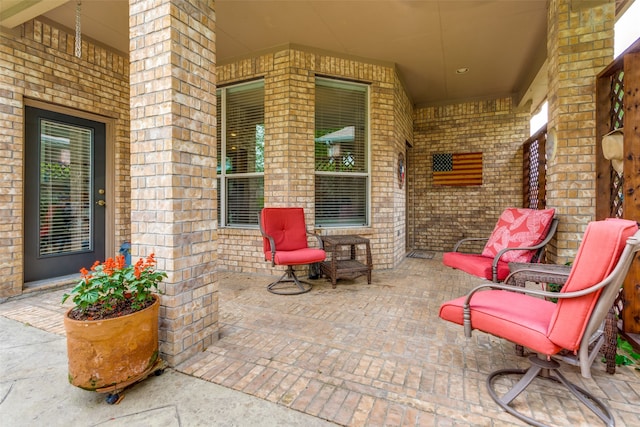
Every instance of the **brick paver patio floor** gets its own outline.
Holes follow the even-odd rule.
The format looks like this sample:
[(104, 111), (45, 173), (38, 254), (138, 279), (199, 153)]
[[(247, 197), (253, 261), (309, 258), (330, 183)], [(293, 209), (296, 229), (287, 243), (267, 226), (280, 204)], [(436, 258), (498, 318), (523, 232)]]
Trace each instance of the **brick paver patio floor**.
[[(495, 426), (523, 424), (499, 408), (489, 396), (485, 384), (487, 374), (494, 370), (507, 367), (527, 367), (526, 359), (515, 355), (513, 344), (477, 331), (468, 341), (460, 327), (438, 319), (438, 309), (441, 302), (464, 294), (480, 280), (442, 266), (440, 253), (432, 259), (406, 258), (396, 270), (374, 271), (372, 284), (368, 285), (365, 277), (339, 281), (336, 290), (324, 279), (314, 281), (312, 292), (294, 296), (273, 295), (265, 287), (274, 277), (226, 272), (220, 273), (220, 339), (214, 345), (178, 366), (177, 370), (341, 425), (356, 426)], [(618, 367), (615, 376), (606, 374), (604, 364), (596, 361), (591, 379), (582, 378), (577, 367), (565, 366), (562, 371), (570, 380), (589, 390), (609, 404), (619, 426), (640, 426), (640, 372), (630, 367)], [(560, 426), (602, 425), (598, 419), (553, 382), (539, 382), (516, 400), (518, 409), (542, 422)], [(0, 305), (0, 315), (63, 335), (62, 316), (66, 308), (59, 305), (62, 289), (10, 300)]]

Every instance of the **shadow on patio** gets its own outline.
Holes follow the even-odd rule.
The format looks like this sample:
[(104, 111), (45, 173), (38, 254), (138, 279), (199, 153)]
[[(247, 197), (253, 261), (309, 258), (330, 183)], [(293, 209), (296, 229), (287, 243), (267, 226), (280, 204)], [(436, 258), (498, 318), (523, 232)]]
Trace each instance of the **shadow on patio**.
[[(180, 371), (338, 424), (354, 426), (439, 425), (522, 425), (518, 420), (499, 409), (486, 392), (485, 382), (488, 372), (505, 367), (526, 367), (526, 359), (517, 357), (511, 343), (477, 332), (471, 340), (464, 339), (462, 328), (438, 319), (440, 302), (462, 295), (481, 279), (442, 266), (440, 253), (431, 259), (407, 258), (394, 270), (374, 271), (372, 284), (367, 285), (365, 276), (353, 281), (340, 280), (335, 290), (325, 279), (316, 280), (312, 292), (295, 296), (280, 296), (269, 293), (266, 288), (272, 277), (235, 273), (220, 273), (220, 341), (176, 368)], [(591, 379), (582, 378), (577, 367), (565, 366), (563, 372), (571, 381), (591, 391), (610, 405), (618, 426), (640, 425), (640, 373), (629, 367), (619, 367), (613, 376), (606, 374), (604, 364), (596, 361)], [(519, 409), (541, 421), (555, 425), (600, 425), (600, 420), (550, 382), (542, 387), (533, 387), (517, 400)], [(0, 315), (29, 323), (36, 327), (63, 334), (62, 319), (52, 315), (52, 310), (62, 314), (66, 310), (59, 305), (61, 290), (19, 299), (0, 305)]]

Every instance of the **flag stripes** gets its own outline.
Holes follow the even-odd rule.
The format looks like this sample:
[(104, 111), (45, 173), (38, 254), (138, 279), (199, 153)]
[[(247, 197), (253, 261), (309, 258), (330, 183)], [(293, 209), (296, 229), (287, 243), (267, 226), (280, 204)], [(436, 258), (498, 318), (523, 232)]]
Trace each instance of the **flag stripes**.
[(435, 154), (433, 154), (433, 185), (463, 186), (482, 185), (482, 152), (476, 153)]

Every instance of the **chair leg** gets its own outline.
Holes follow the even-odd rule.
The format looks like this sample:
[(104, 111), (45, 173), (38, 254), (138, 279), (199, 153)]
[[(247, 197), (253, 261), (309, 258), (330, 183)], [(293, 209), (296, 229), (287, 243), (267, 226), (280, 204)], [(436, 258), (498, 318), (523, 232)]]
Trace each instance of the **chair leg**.
[[(540, 358), (536, 355), (528, 357), (532, 367), (526, 370), (522, 369), (504, 369), (493, 372), (489, 375), (486, 382), (488, 391), (493, 400), (507, 412), (519, 419), (531, 425), (541, 427), (548, 427), (547, 425), (533, 419), (519, 412), (509, 405), (519, 394), (523, 392), (526, 388), (534, 379), (539, 378), (547, 379), (562, 384), (577, 398), (607, 425), (613, 427), (615, 423), (612, 413), (605, 404), (587, 391), (568, 381), (559, 371), (560, 364), (554, 360), (548, 361)], [(506, 375), (518, 375), (522, 377), (510, 390), (501, 397), (494, 391), (493, 382), (497, 378)]]
[(272, 293), (282, 295), (294, 295), (309, 292), (312, 288), (312, 284), (308, 282), (299, 280), (296, 275), (292, 265), (290, 265), (282, 276), (276, 281), (267, 286), (267, 290)]

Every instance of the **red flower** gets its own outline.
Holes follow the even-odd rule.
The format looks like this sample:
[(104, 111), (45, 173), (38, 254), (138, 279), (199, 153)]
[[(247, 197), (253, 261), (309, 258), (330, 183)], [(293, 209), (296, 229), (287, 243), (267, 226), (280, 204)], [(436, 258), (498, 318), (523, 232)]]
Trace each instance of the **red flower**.
[(107, 276), (111, 276), (116, 268), (116, 264), (113, 258), (109, 257), (111, 258), (106, 259), (103, 265), (103, 271)]
[(116, 258), (116, 269), (118, 270), (122, 270), (124, 267), (125, 269), (125, 259), (124, 255), (118, 255)]
[(141, 274), (144, 269), (145, 269), (144, 262), (142, 258), (140, 258), (136, 263), (134, 267), (134, 277), (135, 275), (136, 279), (140, 279)]
[(141, 258), (133, 265), (127, 265), (124, 254), (106, 260), (101, 264), (99, 260), (95, 262), (89, 271), (84, 267), (80, 269), (81, 279), (71, 292), (63, 295), (63, 303), (67, 298), (71, 297), (77, 308), (86, 313), (91, 309), (97, 308), (106, 311), (115, 309), (119, 301), (126, 299), (131, 301), (131, 307), (137, 310), (142, 308), (153, 299), (153, 293), (158, 291), (158, 285), (168, 274), (155, 270), (156, 261), (153, 253), (145, 258)]
[(87, 269), (83, 267), (80, 271), (81, 275), (81, 277), (88, 285), (90, 278), (91, 280), (92, 276)]

